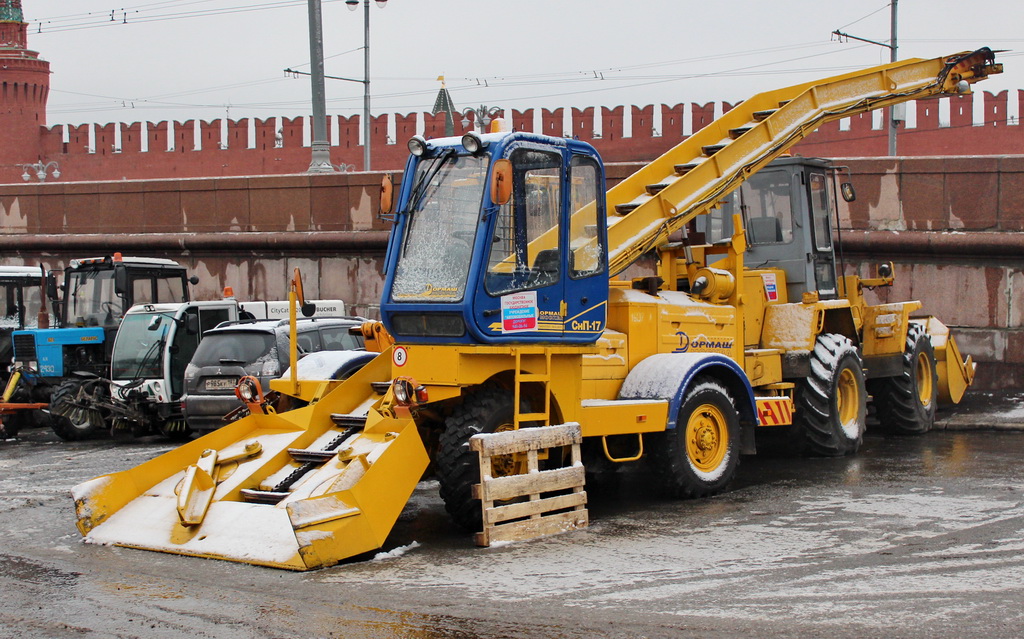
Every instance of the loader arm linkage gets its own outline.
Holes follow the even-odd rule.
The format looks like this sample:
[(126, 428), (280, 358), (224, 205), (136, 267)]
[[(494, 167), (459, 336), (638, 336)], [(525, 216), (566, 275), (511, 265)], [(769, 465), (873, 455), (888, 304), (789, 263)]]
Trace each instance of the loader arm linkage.
[(906, 60), (822, 80), (759, 94), (741, 103), (608, 191), (608, 238), (610, 275), (619, 274), (646, 252), (667, 241), (669, 235), (714, 206), (750, 176), (825, 123), (891, 105), (935, 95), (964, 92), (966, 86), (1002, 70), (1002, 65), (993, 63), (993, 53), (985, 47), (977, 51), (926, 60), (916, 59)]

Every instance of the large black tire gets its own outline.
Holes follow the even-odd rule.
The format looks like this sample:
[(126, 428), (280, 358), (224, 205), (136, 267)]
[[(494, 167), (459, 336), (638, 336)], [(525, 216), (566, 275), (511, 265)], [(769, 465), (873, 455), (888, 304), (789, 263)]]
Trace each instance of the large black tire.
[(77, 441), (95, 437), (108, 431), (100, 409), (75, 408), (69, 403), (78, 401), (80, 390), (84, 387), (88, 394), (104, 393), (105, 384), (101, 381), (68, 379), (61, 383), (53, 393), (50, 402), (51, 426), (54, 432), (64, 441)]
[(712, 378), (700, 377), (695, 380), (681, 404), (675, 428), (652, 436), (648, 439), (650, 462), (663, 489), (670, 496), (676, 498), (699, 498), (714, 495), (725, 489), (735, 476), (739, 462), (740, 427), (738, 414), (728, 390)]
[(819, 456), (841, 456), (855, 454), (861, 445), (866, 424), (867, 398), (862, 361), (856, 348), (849, 338), (838, 334), (820, 334), (810, 355), (811, 376), (798, 382), (796, 389), (796, 411), (793, 428), (794, 442), (799, 453)]
[(937, 369), (933, 347), (923, 324), (910, 324), (907, 336), (901, 373), (896, 376), (870, 380), (868, 384), (881, 428), (893, 433), (913, 435), (928, 432), (934, 426), (938, 389)]
[[(441, 495), (447, 511), (457, 525), (471, 532), (481, 531), (482, 523), (481, 501), (472, 498), (472, 486), (480, 482), (478, 454), (469, 449), (469, 438), (480, 433), (490, 433), (512, 428), (514, 416), (514, 399), (512, 391), (498, 387), (484, 387), (465, 397), (463, 403), (456, 407), (445, 421), (445, 428), (440, 436), (437, 460), (437, 470)], [(495, 477), (505, 474), (500, 467), (495, 467)]]

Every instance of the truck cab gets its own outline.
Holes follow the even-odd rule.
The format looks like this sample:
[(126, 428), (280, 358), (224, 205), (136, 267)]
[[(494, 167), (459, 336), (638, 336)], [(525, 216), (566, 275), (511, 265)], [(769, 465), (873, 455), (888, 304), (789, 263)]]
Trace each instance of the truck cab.
[[(697, 230), (704, 230), (707, 241), (712, 244), (728, 241), (733, 233), (732, 214), (740, 212), (748, 245), (744, 258), (747, 268), (758, 269), (767, 265), (783, 271), (788, 300), (799, 301), (805, 292), (815, 291), (820, 299), (838, 298), (836, 264), (832, 236), (839, 190), (831, 163), (822, 159), (795, 157), (779, 158), (749, 178), (726, 198), (722, 206), (697, 219)], [(845, 198), (852, 199), (852, 190), (844, 184)]]
[[(433, 140), (413, 139), (405, 175), (412, 176), (402, 184), (387, 253), (387, 275), (380, 313), (387, 328), (401, 343), (475, 343), (534, 342), (587, 343), (595, 341), (605, 328), (608, 286), (603, 167), (596, 151), (586, 143), (525, 133), (475, 135)], [(570, 217), (561, 215), (566, 208), (574, 212)]]
[(188, 302), (181, 304), (144, 304), (131, 307), (125, 315), (113, 345), (110, 372), (110, 405), (106, 407), (112, 417), (112, 432), (116, 435), (142, 435), (157, 432), (176, 439), (187, 437), (189, 432), (182, 415), (181, 404), (185, 369), (199, 345), (204, 332), (222, 323), (239, 319), (239, 304), (234, 300)]

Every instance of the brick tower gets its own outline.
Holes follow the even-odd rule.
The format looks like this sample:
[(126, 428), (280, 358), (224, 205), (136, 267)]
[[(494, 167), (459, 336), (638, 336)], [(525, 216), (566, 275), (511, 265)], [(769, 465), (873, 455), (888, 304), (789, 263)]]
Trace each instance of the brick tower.
[(42, 160), (42, 131), (46, 124), (46, 109), (49, 87), (49, 62), (38, 59), (38, 53), (27, 49), (27, 25), (23, 17), (21, 0), (0, 0), (0, 183), (19, 181), (23, 170), (20, 166)]

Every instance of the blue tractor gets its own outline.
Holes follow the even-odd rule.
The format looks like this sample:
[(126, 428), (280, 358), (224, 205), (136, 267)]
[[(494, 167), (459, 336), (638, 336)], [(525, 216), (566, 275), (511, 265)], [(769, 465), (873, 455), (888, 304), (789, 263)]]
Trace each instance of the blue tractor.
[(133, 305), (143, 303), (189, 302), (188, 284), (199, 280), (187, 277), (185, 268), (170, 259), (127, 257), (115, 253), (111, 256), (72, 260), (64, 272), (63, 284), (59, 292), (54, 277), (49, 280), (48, 296), (53, 304), (57, 321), (57, 328), (17, 330), (13, 332), (15, 370), (21, 375), (21, 381), (11, 400), (27, 403), (49, 403), (50, 426), (64, 440), (81, 440), (107, 430), (101, 410), (74, 408), (85, 395), (98, 399), (109, 395), (108, 379), (113, 341), (125, 312)]

